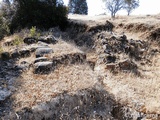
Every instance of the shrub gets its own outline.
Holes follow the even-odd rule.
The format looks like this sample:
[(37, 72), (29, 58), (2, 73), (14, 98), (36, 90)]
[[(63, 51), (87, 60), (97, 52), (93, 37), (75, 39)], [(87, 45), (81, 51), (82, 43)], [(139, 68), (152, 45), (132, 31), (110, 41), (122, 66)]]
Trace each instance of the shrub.
[(38, 30), (37, 29), (35, 25), (34, 28), (32, 25), (32, 29), (31, 27), (29, 35), (31, 37), (40, 37), (40, 33), (36, 31)]
[(23, 43), (23, 40), (20, 36), (16, 35), (13, 42), (14, 43), (12, 44), (17, 46)]
[(1, 45), (0, 50), (0, 55), (3, 51), (3, 49)]

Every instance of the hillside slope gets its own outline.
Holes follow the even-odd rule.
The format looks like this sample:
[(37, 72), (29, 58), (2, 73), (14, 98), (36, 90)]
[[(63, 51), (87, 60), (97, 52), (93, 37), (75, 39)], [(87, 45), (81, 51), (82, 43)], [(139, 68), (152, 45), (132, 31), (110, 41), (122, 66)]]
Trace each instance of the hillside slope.
[[(159, 104), (160, 92), (159, 90), (160, 86), (160, 51), (159, 47), (160, 43), (160, 35), (159, 31), (160, 25), (160, 16), (129, 16), (131, 17), (120, 16), (114, 20), (111, 19), (106, 16), (99, 16), (91, 17), (87, 16), (71, 15), (69, 18), (69, 26), (65, 32), (60, 31), (57, 27), (44, 32), (42, 32), (40, 37), (27, 37), (26, 32), (17, 33), (13, 36), (5, 37), (1, 42), (1, 56), (0, 65), (2, 66), (0, 70), (0, 83), (0, 115), (2, 120), (12, 119), (31, 120), (35, 119), (39, 120), (60, 119), (103, 119), (120, 120), (155, 119), (159, 120), (160, 108), (160, 102)], [(23, 39), (17, 43), (17, 35), (21, 36)]]

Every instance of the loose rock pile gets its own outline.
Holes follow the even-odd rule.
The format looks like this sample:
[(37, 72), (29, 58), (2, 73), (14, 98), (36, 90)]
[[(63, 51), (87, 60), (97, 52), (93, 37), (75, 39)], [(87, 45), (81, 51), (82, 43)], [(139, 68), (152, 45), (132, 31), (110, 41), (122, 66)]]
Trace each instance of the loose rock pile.
[(111, 34), (107, 32), (102, 32), (98, 34), (97, 39), (101, 43), (99, 44), (101, 51), (100, 49), (99, 57), (101, 62), (99, 63), (103, 63), (106, 64), (106, 69), (108, 69), (112, 71), (122, 70), (125, 71), (132, 71), (137, 73), (138, 66), (137, 66), (136, 62), (142, 60), (146, 60), (147, 58), (147, 54), (149, 51), (149, 46), (147, 42), (139, 40), (127, 39), (127, 36), (125, 35), (119, 35), (121, 36)]

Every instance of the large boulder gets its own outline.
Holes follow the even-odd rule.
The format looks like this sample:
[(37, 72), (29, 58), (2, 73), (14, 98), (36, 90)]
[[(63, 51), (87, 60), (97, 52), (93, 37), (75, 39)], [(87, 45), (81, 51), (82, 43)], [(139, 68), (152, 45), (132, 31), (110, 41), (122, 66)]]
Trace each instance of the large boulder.
[(34, 64), (34, 73), (37, 74), (46, 74), (50, 73), (53, 69), (53, 62), (46, 61), (44, 62), (38, 62)]
[(53, 52), (52, 48), (44, 47), (39, 47), (41, 48), (37, 48), (36, 53), (36, 57), (43, 57), (43, 55), (48, 54), (54, 53)]

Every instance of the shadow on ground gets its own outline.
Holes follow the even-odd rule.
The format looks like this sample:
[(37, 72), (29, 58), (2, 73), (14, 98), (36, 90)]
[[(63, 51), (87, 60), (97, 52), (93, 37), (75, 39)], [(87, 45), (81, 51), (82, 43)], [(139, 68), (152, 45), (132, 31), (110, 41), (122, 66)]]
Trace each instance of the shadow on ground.
[(22, 71), (16, 67), (16, 59), (4, 60), (0, 59), (0, 94), (1, 92), (0, 99), (0, 117), (4, 116), (5, 114), (9, 114), (9, 113), (12, 109), (13, 99), (12, 101), (11, 95), (16, 91), (17, 87), (17, 85), (15, 84), (17, 77), (18, 79), (22, 72)]
[(74, 120), (72, 119), (78, 120), (82, 119), (83, 120), (90, 120), (94, 119), (99, 120), (133, 120), (135, 116), (137, 120), (139, 117), (139, 113), (134, 111), (134, 112), (127, 108), (125, 109), (123, 105), (118, 104), (115, 100), (114, 96), (109, 93), (105, 90), (103, 88), (101, 84), (97, 83), (94, 87), (81, 90), (78, 91), (74, 93), (67, 93), (67, 90), (63, 93), (58, 95), (50, 101), (43, 103), (42, 103), (31, 108), (24, 108), (21, 110), (15, 113), (11, 113), (7, 116), (2, 119), (7, 120), (9, 119), (14, 120), (63, 120)]

